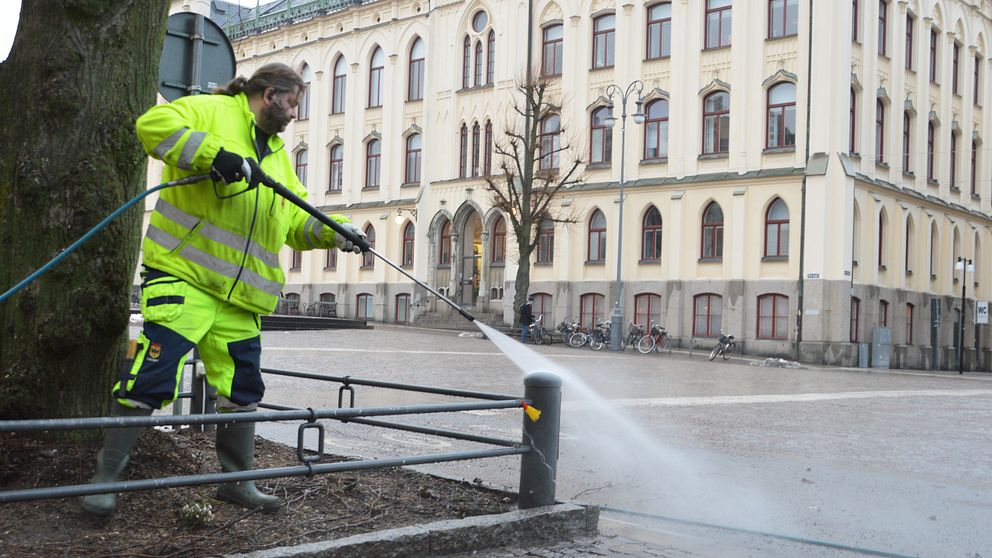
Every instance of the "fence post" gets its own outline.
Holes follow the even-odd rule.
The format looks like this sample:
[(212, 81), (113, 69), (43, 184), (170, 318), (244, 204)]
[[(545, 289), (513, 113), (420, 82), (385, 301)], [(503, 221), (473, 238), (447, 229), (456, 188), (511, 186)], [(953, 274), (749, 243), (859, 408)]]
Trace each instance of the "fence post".
[[(191, 366), (191, 385), (192, 399), (190, 407), (190, 414), (209, 414), (215, 412), (215, 404), (216, 390), (207, 383), (205, 371), (198, 364), (200, 360), (198, 348), (194, 347), (192, 356), (190, 360)], [(202, 432), (216, 430), (216, 425), (208, 424), (202, 425), (195, 425), (191, 427), (194, 431)]]
[(561, 379), (556, 375), (543, 371), (529, 374), (524, 378), (525, 390), (525, 397), (533, 407), (541, 411), (540, 418), (536, 422), (525, 414), (523, 418), (523, 443), (531, 446), (531, 451), (521, 455), (519, 499), (518, 508), (524, 509), (555, 504), (557, 460), (559, 451), (560, 409), (561, 401)]

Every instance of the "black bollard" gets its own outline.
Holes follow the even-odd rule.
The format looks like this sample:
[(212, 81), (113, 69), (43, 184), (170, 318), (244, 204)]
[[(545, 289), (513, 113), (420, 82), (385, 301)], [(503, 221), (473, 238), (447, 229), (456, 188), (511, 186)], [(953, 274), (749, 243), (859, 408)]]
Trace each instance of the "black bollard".
[(534, 372), (525, 377), (525, 397), (533, 407), (542, 413), (536, 422), (525, 413), (523, 419), (523, 443), (532, 447), (530, 452), (521, 455), (519, 499), (518, 508), (524, 509), (555, 504), (557, 461), (559, 450), (560, 409), (561, 403), (561, 378), (548, 372)]

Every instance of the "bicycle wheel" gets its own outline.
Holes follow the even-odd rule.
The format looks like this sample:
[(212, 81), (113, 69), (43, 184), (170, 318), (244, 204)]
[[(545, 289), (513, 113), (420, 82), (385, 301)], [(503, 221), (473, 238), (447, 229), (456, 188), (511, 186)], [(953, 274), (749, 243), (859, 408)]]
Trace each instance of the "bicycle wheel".
[(553, 344), (553, 339), (552, 332), (548, 329), (541, 327), (541, 338), (542, 344), (549, 345)]
[(653, 336), (649, 335), (645, 335), (638, 341), (637, 348), (640, 353), (645, 354), (649, 353), (655, 349), (656, 342)]
[(722, 345), (718, 343), (712, 350), (709, 356), (709, 361), (713, 361), (716, 357), (720, 353)]
[(722, 354), (723, 360), (727, 360), (734, 354), (736, 347), (736, 343), (730, 343), (725, 349)]
[(590, 348), (595, 351), (599, 351), (603, 349), (605, 345), (605, 340), (602, 334), (597, 332), (592, 334), (589, 341)]
[(588, 340), (586, 334), (579, 332), (573, 332), (568, 338), (568, 345), (574, 348), (579, 348), (586, 344)]
[(662, 335), (659, 340), (656, 346), (656, 351), (663, 352), (667, 351), (670, 355), (672, 350), (670, 338), (666, 335)]

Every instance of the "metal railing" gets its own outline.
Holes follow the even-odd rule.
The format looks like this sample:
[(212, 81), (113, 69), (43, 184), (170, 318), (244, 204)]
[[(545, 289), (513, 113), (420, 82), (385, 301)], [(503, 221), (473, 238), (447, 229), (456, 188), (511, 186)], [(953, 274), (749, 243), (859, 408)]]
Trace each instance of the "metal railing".
[[(336, 472), (517, 455), (521, 455), (520, 493), (519, 508), (526, 508), (553, 504), (557, 463), (561, 381), (558, 377), (547, 373), (536, 373), (525, 377), (525, 398), (507, 395), (365, 379), (262, 368), (263, 373), (305, 379), (339, 383), (338, 408), (324, 409), (302, 409), (281, 405), (262, 403), (258, 407), (275, 410), (254, 412), (157, 415), (138, 417), (107, 417), (0, 421), (0, 432), (62, 431), (84, 429), (191, 425), (195, 428), (243, 422), (303, 421), (298, 430), (296, 452), (300, 465), (254, 470), (92, 484), (0, 491), (0, 503), (179, 487), (330, 473)], [(318, 419), (328, 419), (491, 445), (495, 448), (367, 460), (326, 463), (318, 463), (323, 454), (323, 426)], [(524, 415), (522, 441), (515, 441), (443, 429), (367, 418), (450, 412), (521, 408), (529, 405), (542, 411), (539, 419), (533, 421)], [(474, 399), (479, 401), (456, 403), (428, 403), (415, 405), (355, 408), (355, 385)], [(181, 411), (181, 399), (191, 398), (195, 401), (209, 402), (210, 398), (203, 373), (198, 373), (194, 358), (191, 392), (182, 393), (175, 403)], [(303, 445), (307, 430), (316, 430), (318, 436), (316, 454), (307, 455)], [(191, 405), (193, 413), (213, 405)]]

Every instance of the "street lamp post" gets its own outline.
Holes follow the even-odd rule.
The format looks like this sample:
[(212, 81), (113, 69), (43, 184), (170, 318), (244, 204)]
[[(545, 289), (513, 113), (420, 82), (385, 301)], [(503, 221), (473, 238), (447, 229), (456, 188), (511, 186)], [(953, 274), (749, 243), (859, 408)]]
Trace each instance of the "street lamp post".
[(962, 279), (961, 308), (959, 318), (958, 362), (959, 374), (963, 374), (963, 363), (965, 320), (966, 277), (969, 272), (974, 273), (974, 267), (971, 259), (964, 259), (958, 256), (955, 266), (955, 270), (962, 271)]
[(643, 88), (643, 83), (639, 80), (634, 80), (625, 89), (613, 84), (608, 86), (605, 93), (610, 102), (607, 106), (608, 114), (605, 120), (606, 126), (614, 126), (617, 120), (613, 113), (613, 96), (618, 96), (621, 103), (621, 144), (618, 223), (617, 232), (616, 294), (615, 305), (611, 319), (611, 333), (610, 346), (611, 350), (618, 351), (622, 349), (621, 344), (624, 335), (621, 305), (622, 285), (621, 275), (622, 267), (622, 242), (625, 175), (624, 171), (625, 155), (625, 135), (628, 99), (633, 93), (637, 93), (636, 110), (632, 117), (636, 124), (644, 123), (643, 102), (641, 95)]

